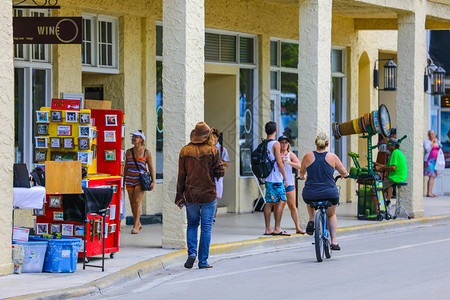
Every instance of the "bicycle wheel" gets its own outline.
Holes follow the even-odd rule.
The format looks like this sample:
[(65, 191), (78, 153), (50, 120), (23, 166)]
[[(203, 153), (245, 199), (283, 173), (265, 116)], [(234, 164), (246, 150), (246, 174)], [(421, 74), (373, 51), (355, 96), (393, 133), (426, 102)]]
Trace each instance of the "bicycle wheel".
[(315, 216), (315, 243), (316, 257), (318, 262), (322, 262), (323, 260), (324, 254), (323, 229), (322, 216), (322, 212), (321, 210), (317, 210)]
[(325, 257), (329, 259), (330, 257), (331, 259), (332, 250), (330, 244), (331, 246), (331, 234), (329, 228), (328, 223), (327, 221), (326, 228), (326, 234), (323, 239), (324, 241), (324, 247)]

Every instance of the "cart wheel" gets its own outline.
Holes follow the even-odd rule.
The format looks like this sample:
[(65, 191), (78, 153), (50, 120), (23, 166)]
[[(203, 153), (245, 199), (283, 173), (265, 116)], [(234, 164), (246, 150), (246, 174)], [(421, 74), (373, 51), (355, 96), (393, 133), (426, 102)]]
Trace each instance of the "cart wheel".
[(110, 253), (110, 258), (113, 259), (115, 255), (115, 253)]
[(90, 261), (88, 257), (85, 258), (85, 263), (89, 263), (89, 261)]
[(408, 219), (411, 219), (411, 216), (408, 216)]
[(378, 221), (382, 221), (383, 220), (383, 216), (382, 215), (378, 215), (377, 218)]
[(386, 215), (386, 220), (389, 220), (393, 217), (389, 214)]
[(397, 217), (398, 216), (393, 216), (394, 221)]

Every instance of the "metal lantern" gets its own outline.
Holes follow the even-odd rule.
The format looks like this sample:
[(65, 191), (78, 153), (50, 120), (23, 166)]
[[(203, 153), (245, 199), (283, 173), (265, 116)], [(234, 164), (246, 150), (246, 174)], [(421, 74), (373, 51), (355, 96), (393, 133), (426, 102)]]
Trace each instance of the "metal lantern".
[(446, 72), (445, 71), (442, 67), (438, 67), (438, 68), (433, 74), (433, 82), (432, 80), (433, 86), (433, 94), (436, 95), (444, 95), (445, 93), (445, 76)]
[(397, 67), (395, 63), (390, 59), (389, 59), (387, 63), (384, 66), (384, 90), (389, 91), (395, 91), (397, 86)]

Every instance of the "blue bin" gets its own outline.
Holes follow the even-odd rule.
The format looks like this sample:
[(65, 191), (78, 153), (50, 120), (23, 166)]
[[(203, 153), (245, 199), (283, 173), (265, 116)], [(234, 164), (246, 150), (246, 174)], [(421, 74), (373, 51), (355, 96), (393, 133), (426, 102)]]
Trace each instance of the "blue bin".
[(82, 239), (69, 237), (64, 237), (60, 239), (46, 239), (38, 237), (32, 236), (31, 235), (30, 240), (48, 241), (48, 245), (47, 252), (45, 256), (44, 264), (43, 269), (44, 272), (61, 273), (70, 273), (76, 271), (78, 254), (78, 249)]
[(25, 242), (17, 241), (13, 241), (13, 244), (19, 244), (23, 246), (24, 250), (24, 259), (22, 267), (22, 273), (41, 273), (43, 270), (44, 259), (46, 255), (46, 251), (48, 246), (48, 241), (31, 241)]

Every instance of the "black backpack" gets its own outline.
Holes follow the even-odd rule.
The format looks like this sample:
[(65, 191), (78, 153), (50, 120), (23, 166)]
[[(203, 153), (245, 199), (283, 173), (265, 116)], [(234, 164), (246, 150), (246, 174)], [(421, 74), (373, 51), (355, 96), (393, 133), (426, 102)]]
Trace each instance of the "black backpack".
[(261, 178), (265, 178), (269, 176), (273, 169), (275, 161), (271, 161), (269, 158), (267, 148), (268, 143), (274, 139), (268, 139), (262, 141), (255, 150), (251, 153), (251, 161), (252, 171), (256, 177)]

